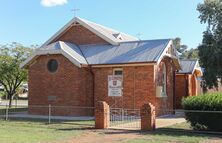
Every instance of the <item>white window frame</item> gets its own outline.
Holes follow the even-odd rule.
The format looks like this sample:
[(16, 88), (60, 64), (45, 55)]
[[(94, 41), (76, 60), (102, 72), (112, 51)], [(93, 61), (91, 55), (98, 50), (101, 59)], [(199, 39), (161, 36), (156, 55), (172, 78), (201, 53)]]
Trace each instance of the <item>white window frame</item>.
[(113, 75), (117, 75), (114, 73), (117, 71), (122, 71), (122, 76), (123, 74), (123, 68), (114, 68), (113, 71)]

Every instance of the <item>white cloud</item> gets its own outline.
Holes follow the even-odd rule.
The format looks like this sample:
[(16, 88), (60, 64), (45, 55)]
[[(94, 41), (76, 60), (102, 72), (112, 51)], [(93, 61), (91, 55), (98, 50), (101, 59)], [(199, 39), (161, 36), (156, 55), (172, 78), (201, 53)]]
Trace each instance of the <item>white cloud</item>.
[(41, 0), (41, 4), (46, 7), (50, 7), (59, 5), (63, 5), (67, 3), (67, 0)]

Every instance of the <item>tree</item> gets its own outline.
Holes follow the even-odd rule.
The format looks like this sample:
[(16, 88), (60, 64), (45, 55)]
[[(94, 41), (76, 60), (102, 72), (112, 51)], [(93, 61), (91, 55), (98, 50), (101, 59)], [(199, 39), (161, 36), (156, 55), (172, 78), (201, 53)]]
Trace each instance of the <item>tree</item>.
[(173, 40), (173, 44), (177, 51), (181, 54), (186, 51), (187, 47), (187, 45), (181, 45), (181, 38), (177, 37), (174, 39)]
[(182, 53), (181, 58), (184, 59), (199, 59), (198, 55), (198, 51), (199, 52), (197, 48), (191, 48), (190, 50), (186, 50), (186, 51)]
[(204, 69), (203, 81), (204, 79), (203, 85), (205, 89), (208, 88), (218, 87), (218, 81), (222, 81), (222, 1), (220, 0), (205, 0), (204, 3), (198, 5), (197, 9), (200, 13), (199, 19), (200, 18), (201, 23), (207, 24), (207, 28), (205, 32), (203, 33), (203, 37), (202, 44), (198, 47), (200, 60), (200, 64)]
[(198, 59), (198, 49), (193, 49), (192, 47), (189, 51), (188, 48), (188, 46), (186, 45), (182, 45), (181, 42), (181, 38), (178, 37), (174, 39), (173, 42), (174, 47), (175, 47), (179, 54), (180, 59)]
[(30, 48), (25, 47), (20, 44), (14, 42), (14, 43), (7, 45), (0, 46), (0, 84), (2, 84), (9, 100), (9, 105), (11, 108), (11, 104), (13, 96), (17, 93), (16, 92), (23, 81), (27, 80), (27, 71), (23, 69), (20, 69), (19, 66), (30, 54), (32, 51), (32, 49)]

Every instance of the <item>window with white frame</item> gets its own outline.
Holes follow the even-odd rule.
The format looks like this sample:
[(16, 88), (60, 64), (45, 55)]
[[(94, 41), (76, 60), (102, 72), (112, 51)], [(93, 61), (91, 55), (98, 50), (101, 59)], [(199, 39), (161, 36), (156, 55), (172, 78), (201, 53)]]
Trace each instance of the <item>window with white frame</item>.
[(114, 68), (113, 71), (113, 75), (123, 75), (123, 69), (121, 68)]
[(162, 96), (166, 96), (167, 95), (166, 92), (166, 82), (167, 84), (166, 78), (167, 74), (166, 76), (166, 67), (165, 63), (163, 64), (162, 77), (163, 79), (162, 80), (163, 84), (162, 82), (162, 93), (161, 91)]

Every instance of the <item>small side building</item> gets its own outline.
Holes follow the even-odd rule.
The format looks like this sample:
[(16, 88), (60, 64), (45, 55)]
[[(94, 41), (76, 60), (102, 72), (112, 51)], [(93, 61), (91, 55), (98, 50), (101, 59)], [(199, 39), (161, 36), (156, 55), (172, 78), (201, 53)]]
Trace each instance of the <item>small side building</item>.
[(180, 64), (182, 69), (176, 72), (175, 82), (176, 84), (175, 88), (175, 92), (176, 98), (175, 96), (176, 105), (176, 109), (178, 109), (182, 108), (181, 104), (182, 100), (183, 97), (192, 96), (196, 96), (202, 93), (201, 83), (202, 71), (200, 66), (198, 60), (180, 60)]

